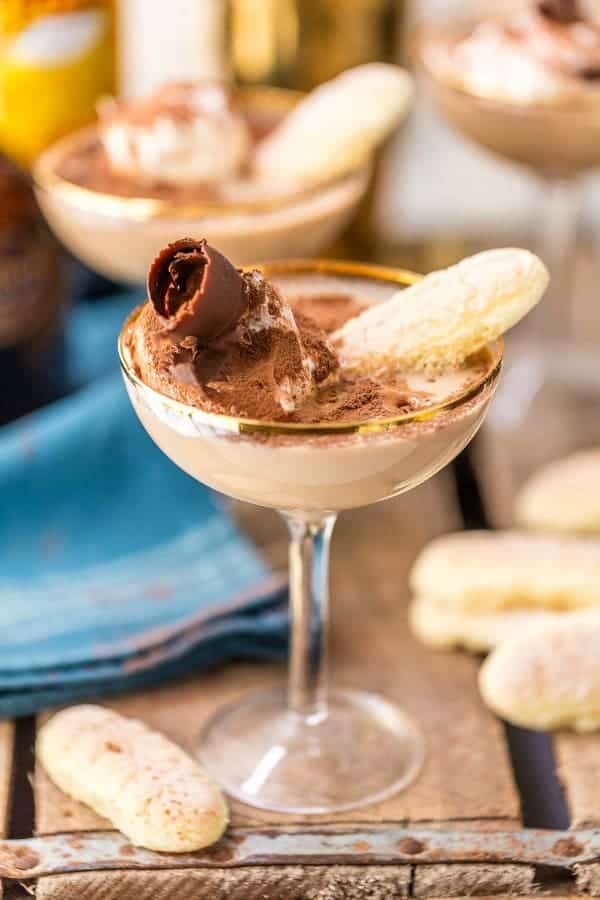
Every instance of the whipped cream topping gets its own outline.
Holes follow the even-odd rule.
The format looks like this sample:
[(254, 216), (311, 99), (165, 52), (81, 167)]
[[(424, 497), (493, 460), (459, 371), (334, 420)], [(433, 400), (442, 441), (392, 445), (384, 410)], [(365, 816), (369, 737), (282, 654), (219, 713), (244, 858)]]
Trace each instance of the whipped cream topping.
[(522, 42), (511, 35), (500, 23), (486, 22), (477, 26), (470, 37), (456, 46), (453, 50), (449, 48), (445, 62), (447, 71), (452, 74), (459, 73), (461, 81), (468, 90), (481, 96), (522, 103), (552, 101), (564, 94), (568, 87), (562, 75), (554, 72), (534, 57), (523, 52)]
[(550, 70), (585, 79), (600, 78), (600, 28), (596, 22), (586, 16), (581, 5), (576, 3), (566, 4), (572, 13), (561, 18), (545, 2), (540, 2), (534, 10), (529, 10), (515, 18), (512, 30), (521, 43), (522, 49), (541, 62)]
[(597, 22), (585, 12), (584, 4), (569, 4), (569, 16), (564, 5), (540, 1), (503, 19), (482, 20), (462, 40), (434, 39), (424, 49), (425, 62), (440, 76), (455, 82), (464, 89), (479, 96), (510, 102), (550, 104), (558, 102), (600, 98), (600, 90), (595, 90), (595, 80), (600, 84), (600, 28)]
[(230, 178), (238, 174), (247, 161), (250, 151), (250, 135), (244, 119), (233, 110), (228, 93), (221, 85), (214, 83), (195, 84), (182, 83), (169, 85), (148, 100), (121, 106), (109, 99), (100, 106), (100, 137), (111, 167), (116, 173), (137, 178), (178, 184), (211, 183)]
[(244, 340), (244, 332), (256, 334), (262, 331), (271, 332), (275, 331), (289, 336), (298, 353), (299, 367), (286, 366), (281, 372), (281, 377), (277, 377), (278, 373), (274, 370), (274, 390), (275, 400), (285, 413), (292, 413), (301, 406), (304, 401), (314, 393), (317, 382), (315, 376), (319, 367), (319, 362), (314, 351), (305, 346), (292, 310), (279, 293), (258, 271), (253, 271), (246, 276), (248, 286), (255, 296), (262, 298), (258, 303), (251, 304), (239, 324), (239, 338)]

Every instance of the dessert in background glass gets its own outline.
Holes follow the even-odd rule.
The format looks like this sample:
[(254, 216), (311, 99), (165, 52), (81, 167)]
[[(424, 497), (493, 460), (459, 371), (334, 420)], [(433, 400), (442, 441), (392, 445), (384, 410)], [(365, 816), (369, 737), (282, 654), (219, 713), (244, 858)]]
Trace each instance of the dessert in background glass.
[[(547, 303), (531, 315), (516, 335), (505, 361), (505, 379), (485, 427), (481, 460), (486, 469), (485, 488), (496, 525), (512, 523), (512, 502), (520, 483), (541, 463), (600, 440), (600, 374), (595, 343), (580, 326), (575, 330), (574, 279), (582, 176), (600, 166), (600, 24), (598, 5), (582, 0), (530, 0), (514, 4), (498, 5), (498, 16), (422, 28), (418, 46), (421, 68), (435, 103), (446, 120), (466, 137), (503, 158), (523, 165), (546, 181), (549, 207), (538, 222), (540, 254), (549, 266), (553, 280)], [(590, 310), (595, 301), (591, 292), (587, 300)]]
[(70, 249), (101, 273), (124, 281), (143, 282), (152, 259), (174, 234), (199, 233), (218, 245), (239, 265), (255, 259), (314, 254), (333, 242), (351, 220), (369, 184), (373, 154), (406, 114), (412, 97), (412, 80), (401, 68), (381, 63), (351, 69), (307, 95), (271, 88), (229, 89), (217, 82), (169, 84), (147, 100), (120, 105), (110, 100), (101, 105), (99, 124), (61, 140), (40, 157), (33, 171), (39, 202), (53, 228)]
[(148, 280), (149, 301), (132, 313), (121, 332), (119, 351), (127, 390), (141, 422), (159, 447), (189, 475), (229, 496), (280, 511), (290, 531), (290, 574), (291, 648), (287, 690), (265, 691), (218, 712), (204, 728), (196, 752), (228, 792), (248, 804), (294, 813), (327, 813), (378, 800), (410, 783), (423, 760), (423, 742), (417, 727), (394, 704), (364, 690), (327, 689), (328, 558), (330, 538), (338, 512), (393, 497), (425, 481), (452, 459), (477, 432), (497, 385), (503, 349), (499, 335), (538, 301), (547, 283), (544, 267), (527, 251), (495, 251), (423, 280), (410, 272), (335, 261), (281, 261), (240, 273), (220, 253), (201, 241), (181, 240), (163, 250), (152, 265)]
[[(466, 137), (503, 158), (527, 167), (546, 181), (549, 195), (548, 207), (539, 224), (540, 254), (550, 268), (553, 281), (548, 303), (529, 320), (516, 380), (541, 385), (545, 377), (583, 384), (583, 389), (600, 387), (594, 349), (581, 342), (572, 345), (572, 282), (581, 196), (580, 177), (600, 165), (600, 20), (593, 4), (582, 0), (526, 0), (474, 22), (423, 28), (418, 45), (420, 64), (435, 103), (446, 120)], [(518, 422), (523, 423), (528, 409), (524, 403)], [(525, 391), (529, 400), (536, 392)]]

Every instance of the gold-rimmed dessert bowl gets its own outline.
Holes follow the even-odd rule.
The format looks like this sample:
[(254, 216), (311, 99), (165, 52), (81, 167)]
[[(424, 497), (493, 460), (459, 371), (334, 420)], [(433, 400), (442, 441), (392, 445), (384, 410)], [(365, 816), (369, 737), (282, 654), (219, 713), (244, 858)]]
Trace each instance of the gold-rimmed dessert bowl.
[[(222, 198), (199, 202), (168, 199), (142, 190), (127, 194), (100, 191), (69, 179), (64, 173), (64, 161), (93, 149), (99, 142), (98, 126), (92, 126), (61, 139), (41, 155), (34, 166), (33, 175), (37, 199), (51, 227), (70, 250), (98, 272), (109, 277), (134, 283), (143, 283), (151, 262), (161, 248), (179, 234), (200, 235), (219, 247), (239, 266), (256, 259), (315, 254), (333, 242), (352, 219), (368, 187), (372, 165), (367, 161), (336, 177), (308, 186), (277, 184), (271, 189), (263, 184), (243, 183)], [(294, 91), (264, 87), (238, 90), (234, 95), (237, 104), (247, 116), (274, 126), (303, 96)]]

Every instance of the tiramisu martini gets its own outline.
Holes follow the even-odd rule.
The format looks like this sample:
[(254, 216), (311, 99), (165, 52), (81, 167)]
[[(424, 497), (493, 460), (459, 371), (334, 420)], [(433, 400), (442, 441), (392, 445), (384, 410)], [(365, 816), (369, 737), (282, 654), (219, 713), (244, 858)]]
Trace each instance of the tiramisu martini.
[[(101, 104), (98, 124), (61, 140), (39, 158), (34, 175), (41, 204), (51, 224), (68, 246), (98, 270), (126, 280), (143, 281), (150, 261), (173, 233), (198, 233), (224, 249), (240, 265), (252, 259), (314, 253), (332, 241), (350, 220), (368, 185), (372, 154), (406, 115), (413, 94), (410, 76), (397, 66), (375, 63), (349, 70), (306, 96), (270, 88), (237, 91), (216, 83), (182, 83), (166, 85), (149, 99), (122, 104), (110, 99)], [(127, 252), (122, 250), (125, 235)]]
[(419, 732), (403, 712), (375, 695), (356, 691), (327, 691), (325, 680), (328, 545), (337, 512), (388, 498), (422, 482), (453, 458), (477, 431), (496, 387), (501, 361), (501, 335), (538, 302), (548, 283), (543, 264), (528, 251), (509, 249), (486, 252), (422, 279), (409, 273), (349, 263), (310, 261), (276, 263), (242, 272), (207, 242), (186, 238), (164, 248), (149, 269), (147, 302), (132, 314), (121, 333), (120, 354), (128, 391), (140, 419), (159, 447), (188, 474), (228, 495), (280, 510), (290, 528), (291, 655), (288, 693), (267, 692), (221, 712), (205, 729), (197, 753), (230, 793), (248, 803), (288, 812), (321, 813), (348, 808), (381, 798), (411, 782), (422, 762), (423, 748)]
[(566, 178), (600, 164), (600, 19), (596, 5), (585, 0), (526, 0), (500, 18), (491, 16), (466, 27), (426, 30), (421, 39), (420, 55), (435, 98), (446, 117), (470, 138), (505, 157), (528, 165), (546, 176)]
[(519, 0), (504, 4), (499, 16), (489, 14), (470, 24), (424, 28), (419, 45), (421, 64), (434, 100), (445, 118), (467, 137), (504, 158), (526, 166), (546, 181), (548, 206), (538, 219), (536, 244), (552, 275), (552, 287), (541, 314), (532, 316), (514, 344), (504, 389), (488, 423), (504, 435), (497, 440), (508, 446), (516, 446), (507, 436), (538, 418), (561, 422), (598, 392), (597, 348), (582, 329), (575, 331), (574, 289), (578, 227), (582, 198), (578, 177), (600, 165), (600, 6), (589, 0)]

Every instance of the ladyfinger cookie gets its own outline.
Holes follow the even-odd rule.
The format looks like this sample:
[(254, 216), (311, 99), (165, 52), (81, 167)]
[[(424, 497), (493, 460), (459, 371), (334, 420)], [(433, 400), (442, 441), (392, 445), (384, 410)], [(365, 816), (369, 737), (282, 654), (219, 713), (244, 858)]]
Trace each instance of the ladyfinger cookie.
[(463, 610), (481, 613), (513, 609), (540, 610), (572, 610), (588, 607), (600, 607), (600, 539), (540, 534), (522, 531), (465, 531), (443, 536), (433, 541), (421, 552), (412, 569), (410, 583), (414, 595), (432, 598), (453, 610)]
[(574, 453), (542, 467), (523, 486), (515, 499), (515, 518), (520, 525), (533, 529), (591, 534), (600, 534), (600, 491), (594, 488), (600, 483), (600, 447)]
[(536, 610), (532, 611), (522, 609), (481, 613), (454, 607), (445, 600), (420, 595), (412, 603), (409, 609), (409, 620), (413, 633), (424, 644), (436, 649), (446, 649), (461, 648), (477, 653), (486, 653), (525, 628), (551, 621), (563, 614)]
[(224, 833), (228, 820), (227, 806), (221, 791), (209, 775), (179, 747), (138, 720), (126, 718), (108, 709), (93, 705), (82, 705), (65, 709), (52, 717), (38, 732), (35, 754), (53, 782), (68, 795), (88, 805), (100, 815), (106, 818), (135, 844), (153, 850), (173, 853), (194, 851), (212, 844)]
[(510, 638), (493, 651), (481, 667), (479, 681), (482, 696), (487, 705), (499, 715), (514, 724), (534, 729), (545, 730), (566, 727), (584, 732), (600, 728), (600, 612), (588, 611), (563, 615), (550, 622), (524, 631)]
[(256, 147), (255, 166), (257, 173), (273, 180), (316, 182), (337, 177), (368, 161), (375, 149), (400, 122), (409, 109), (413, 94), (413, 82), (411, 76), (400, 67), (382, 63), (369, 63), (348, 70), (318, 87), (296, 105), (289, 115)]
[(417, 283), (396, 293), (386, 302), (374, 305), (348, 322), (331, 336), (344, 366), (364, 372), (392, 369), (433, 370), (456, 366), (512, 327), (541, 299), (549, 280), (547, 271), (540, 259), (527, 250), (506, 248), (479, 253), (447, 269), (432, 273)]

